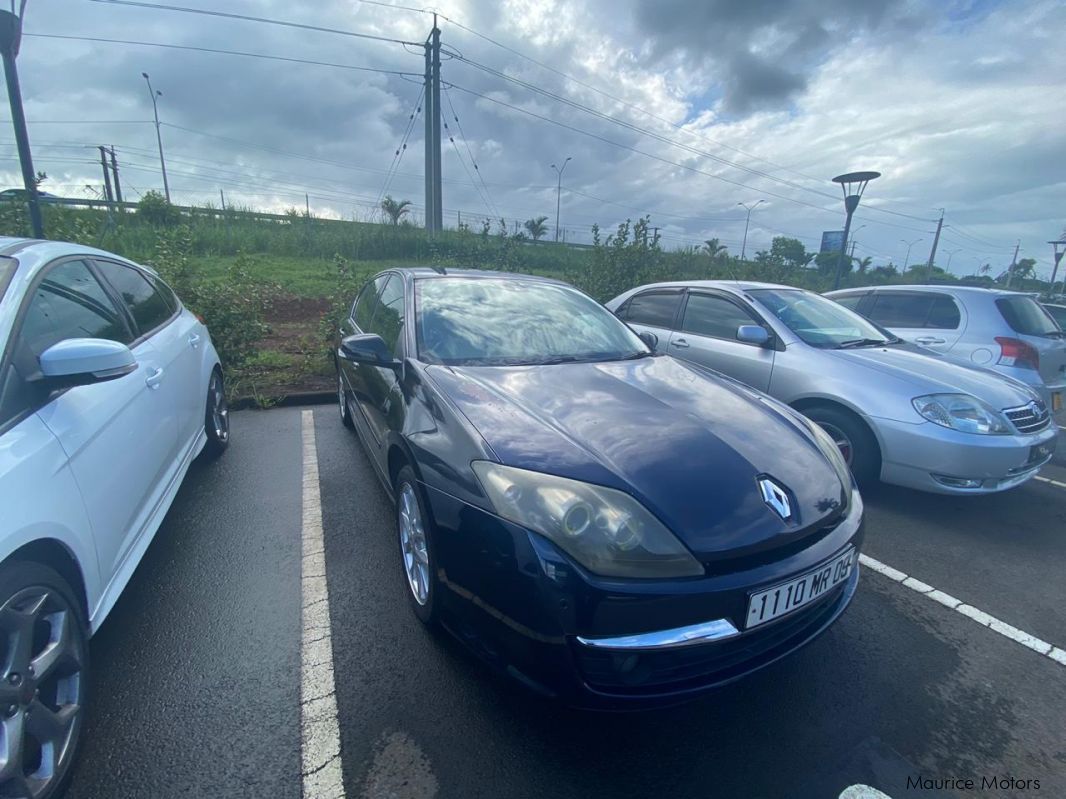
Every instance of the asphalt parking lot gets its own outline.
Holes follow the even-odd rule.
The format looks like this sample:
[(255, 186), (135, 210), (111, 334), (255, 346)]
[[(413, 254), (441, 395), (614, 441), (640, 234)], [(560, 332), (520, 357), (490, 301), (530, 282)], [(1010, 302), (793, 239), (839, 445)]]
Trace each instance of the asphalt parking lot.
[[(1066, 785), (1066, 665), (928, 596), (930, 586), (1030, 636), (1063, 648), (1066, 642), (1066, 468), (1052, 464), (1037, 480), (1004, 495), (976, 498), (937, 497), (886, 487), (867, 492), (866, 555), (927, 585), (904, 583), (864, 566), (856, 601), (837, 625), (805, 650), (697, 703), (652, 713), (611, 715), (574, 712), (526, 692), (489, 672), (454, 640), (424, 630), (407, 606), (390, 505), (354, 435), (342, 427), (334, 406), (234, 413), (232, 446), (219, 462), (193, 467), (166, 521), (118, 605), (92, 643), (93, 693), (84, 746), (69, 797), (301, 797), (305, 771), (339, 776), (329, 795), (353, 797), (833, 797), (852, 784), (869, 784), (892, 796), (1065, 796)], [(321, 666), (307, 652), (331, 640), (335, 695), (310, 698), (300, 673)], [(339, 749), (307, 724), (322, 706), (335, 709)], [(976, 780), (973, 790), (907, 789), (907, 780)], [(320, 497), (322, 547), (309, 553), (305, 530), (320, 517), (305, 507), (308, 496)], [(328, 588), (328, 617), (307, 601), (307, 582), (321, 576)], [(325, 629), (308, 628), (308, 618), (329, 620)], [(307, 572), (324, 559), (324, 575)]]

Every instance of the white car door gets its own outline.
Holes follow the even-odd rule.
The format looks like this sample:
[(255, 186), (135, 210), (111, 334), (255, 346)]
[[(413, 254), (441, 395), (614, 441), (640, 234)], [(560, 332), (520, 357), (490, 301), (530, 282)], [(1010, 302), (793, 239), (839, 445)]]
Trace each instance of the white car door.
[(166, 376), (158, 389), (174, 403), (176, 415), (175, 459), (183, 458), (203, 427), (205, 421), (206, 385), (200, 385), (203, 381), (201, 362), (205, 338), (202, 325), (191, 313), (182, 308), (171, 290), (155, 275), (121, 263), (96, 259), (96, 264), (105, 280), (123, 300), (133, 320), (136, 331), (141, 337), (149, 336)]
[(136, 341), (128, 319), (82, 259), (60, 261), (45, 268), (28, 304), (17, 336), (15, 362), (21, 373), (32, 380), (40, 354), (55, 342), (74, 337), (108, 338), (130, 344), (139, 367), (129, 375), (110, 381), (65, 389), (40, 409), (37, 414), (63, 447), (84, 502), (95, 537), (102, 581), (106, 585), (119, 570), (178, 470), (172, 455), (176, 437), (175, 410), (167, 395), (160, 390), (167, 377), (159, 356), (149, 340)]
[(862, 314), (904, 340), (944, 353), (948, 352), (961, 336), (965, 321), (961, 310), (955, 300), (948, 294), (885, 289), (873, 292), (862, 307)]

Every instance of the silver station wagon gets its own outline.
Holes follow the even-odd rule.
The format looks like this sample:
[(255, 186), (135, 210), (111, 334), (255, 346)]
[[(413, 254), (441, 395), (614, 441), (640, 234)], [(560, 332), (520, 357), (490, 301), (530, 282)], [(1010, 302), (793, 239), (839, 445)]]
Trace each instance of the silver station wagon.
[(962, 365), (906, 342), (850, 310), (815, 293), (780, 285), (727, 281), (650, 284), (628, 291), (606, 305), (637, 331), (655, 334), (658, 350), (728, 375), (789, 405), (819, 423), (835, 441), (860, 483), (876, 479), (929, 492), (960, 494), (992, 493), (1016, 486), (1032, 477), (1053, 455), (1057, 432), (1042, 398), (1028, 386), (991, 371)]

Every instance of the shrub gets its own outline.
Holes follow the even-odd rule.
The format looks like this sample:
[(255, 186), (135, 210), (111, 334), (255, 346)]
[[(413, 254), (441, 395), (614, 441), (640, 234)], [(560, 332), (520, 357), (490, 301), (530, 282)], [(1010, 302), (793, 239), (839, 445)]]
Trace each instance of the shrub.
[(155, 191), (148, 191), (140, 199), (137, 206), (139, 215), (142, 221), (156, 225), (168, 225), (176, 223), (180, 216), (179, 212), (166, 200), (164, 196)]

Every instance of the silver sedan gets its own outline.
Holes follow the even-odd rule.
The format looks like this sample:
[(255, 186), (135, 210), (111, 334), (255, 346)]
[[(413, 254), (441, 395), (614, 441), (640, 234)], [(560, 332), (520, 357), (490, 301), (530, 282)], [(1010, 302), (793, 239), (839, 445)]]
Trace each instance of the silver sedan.
[(808, 291), (779, 285), (728, 281), (697, 281), (639, 286), (610, 301), (607, 306), (639, 332), (653, 333), (660, 351), (713, 369), (766, 393), (817, 421), (834, 438), (860, 483), (876, 479), (929, 492), (977, 495), (1004, 490), (1028, 481), (1053, 455), (1057, 433), (1044, 402), (1027, 385), (984, 369), (963, 366), (909, 344), (839, 304)]

